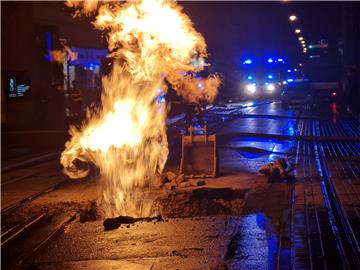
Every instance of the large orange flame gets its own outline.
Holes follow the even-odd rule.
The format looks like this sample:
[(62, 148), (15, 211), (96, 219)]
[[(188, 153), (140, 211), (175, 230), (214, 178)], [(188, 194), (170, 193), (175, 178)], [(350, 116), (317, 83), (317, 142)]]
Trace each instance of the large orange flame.
[(92, 162), (99, 167), (104, 182), (102, 199), (108, 216), (121, 215), (148, 216), (151, 206), (142, 193), (144, 186), (153, 180), (156, 173), (162, 171), (166, 162), (168, 153), (165, 122), (166, 118), (166, 107), (153, 101), (159, 96), (159, 90), (166, 92), (164, 76), (176, 91), (189, 101), (205, 100), (212, 102), (216, 96), (220, 81), (217, 76), (211, 76), (204, 80), (205, 89), (201, 90), (195, 87), (196, 79), (190, 76), (184, 77), (184, 72), (196, 72), (203, 69), (190, 64), (195, 54), (206, 58), (206, 45), (203, 37), (194, 29), (190, 20), (176, 3), (160, 0), (144, 0), (144, 1), (116, 2), (67, 2), (68, 6), (77, 8), (76, 15), (96, 13), (95, 27), (108, 32), (109, 48), (115, 60), (111, 74), (103, 79), (102, 109), (95, 113), (88, 113), (87, 121), (79, 130), (71, 126), (70, 133), (72, 137), (61, 156), (61, 162), (70, 178), (78, 178), (86, 176), (89, 171), (76, 168), (75, 163), (76, 159)]

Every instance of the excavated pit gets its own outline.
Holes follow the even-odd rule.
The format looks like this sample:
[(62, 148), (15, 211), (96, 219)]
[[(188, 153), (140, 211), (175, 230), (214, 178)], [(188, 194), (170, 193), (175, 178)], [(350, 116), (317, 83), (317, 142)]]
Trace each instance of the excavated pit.
[(202, 188), (200, 189), (196, 189), (186, 192), (174, 192), (158, 199), (158, 206), (160, 204), (161, 214), (166, 217), (190, 217), (203, 216), (226, 215), (241, 215), (245, 200), (245, 196), (248, 190), (244, 189), (240, 190), (228, 188)]
[[(169, 191), (163, 194), (156, 199), (153, 206), (155, 212), (165, 218), (174, 218), (197, 217), (223, 215), (241, 215), (245, 201), (245, 197), (249, 189), (216, 188), (197, 188), (199, 189)], [(95, 202), (90, 202), (88, 206), (79, 209), (79, 222), (87, 222), (106, 219), (98, 207)], [(149, 217), (140, 217), (144, 219)]]
[[(249, 189), (215, 188), (209, 188), (205, 187), (203, 188), (168, 190), (161, 190), (160, 194), (155, 200), (153, 206), (154, 210), (153, 212), (165, 218), (176, 218), (209, 216), (224, 215), (241, 215), (245, 200), (245, 196)], [(23, 207), (17, 211), (6, 216), (4, 220), (4, 225), (11, 226), (15, 224), (22, 223), (39, 215), (45, 213), (49, 216), (55, 216), (67, 212), (74, 211), (78, 213), (78, 222), (90, 222), (100, 220), (104, 220), (106, 218), (102, 212), (100, 207), (95, 200), (87, 200), (85, 201), (63, 201), (48, 203), (38, 203), (34, 202)]]
[(123, 225), (127, 226), (127, 225), (142, 221), (152, 222), (153, 221), (157, 222), (169, 218), (185, 218), (224, 215), (233, 215), (237, 216), (241, 215), (245, 200), (245, 196), (248, 190), (240, 190), (228, 188), (201, 188), (197, 189), (182, 191), (172, 191), (160, 196), (155, 200), (153, 208), (159, 215), (152, 217), (138, 217), (122, 216), (110, 218), (105, 218), (94, 202), (87, 207), (82, 209), (79, 214), (79, 222), (89, 222), (99, 220), (103, 220), (104, 230), (110, 230), (115, 229)]
[[(240, 215), (243, 208), (246, 190), (236, 190), (229, 188), (203, 188), (201, 189), (196, 189), (189, 192), (175, 192), (158, 199), (154, 206), (159, 208), (162, 214), (154, 217), (138, 217), (122, 216), (111, 218), (106, 218), (103, 223), (104, 230), (111, 230), (116, 229), (123, 225), (133, 224), (141, 221), (154, 222), (164, 221), (163, 216), (166, 218), (183, 218), (220, 215)], [(90, 221), (94, 221), (94, 218), (97, 216), (95, 207), (91, 207), (88, 211), (80, 213), (80, 222)]]

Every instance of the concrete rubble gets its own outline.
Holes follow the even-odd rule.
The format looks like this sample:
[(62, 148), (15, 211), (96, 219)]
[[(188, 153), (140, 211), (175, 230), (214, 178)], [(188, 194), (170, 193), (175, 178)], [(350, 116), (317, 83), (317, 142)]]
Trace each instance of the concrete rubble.
[(181, 188), (185, 188), (202, 186), (206, 185), (206, 181), (202, 179), (196, 179), (186, 178), (184, 174), (180, 174), (178, 175), (172, 172), (173, 171), (169, 171), (165, 173), (164, 173), (160, 176), (162, 184), (161, 184), (160, 188), (164, 188), (168, 190), (173, 190)]

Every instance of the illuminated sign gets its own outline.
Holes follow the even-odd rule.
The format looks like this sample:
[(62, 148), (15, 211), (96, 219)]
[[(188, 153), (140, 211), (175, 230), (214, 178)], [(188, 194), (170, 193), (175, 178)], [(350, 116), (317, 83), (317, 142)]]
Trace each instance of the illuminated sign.
[(5, 86), (7, 99), (12, 100), (16, 99), (23, 98), (30, 96), (31, 90), (31, 86), (29, 77), (27, 73), (28, 72), (9, 72), (5, 74), (5, 81), (6, 85)]

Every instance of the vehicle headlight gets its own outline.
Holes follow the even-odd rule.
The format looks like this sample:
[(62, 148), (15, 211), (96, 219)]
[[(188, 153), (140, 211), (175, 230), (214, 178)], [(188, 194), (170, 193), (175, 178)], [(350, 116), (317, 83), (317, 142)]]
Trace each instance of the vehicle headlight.
[(247, 84), (245, 88), (248, 93), (253, 94), (256, 92), (256, 87), (255, 83), (250, 83), (252, 84)]
[(275, 85), (271, 83), (267, 85), (266, 89), (271, 92), (275, 90)]

